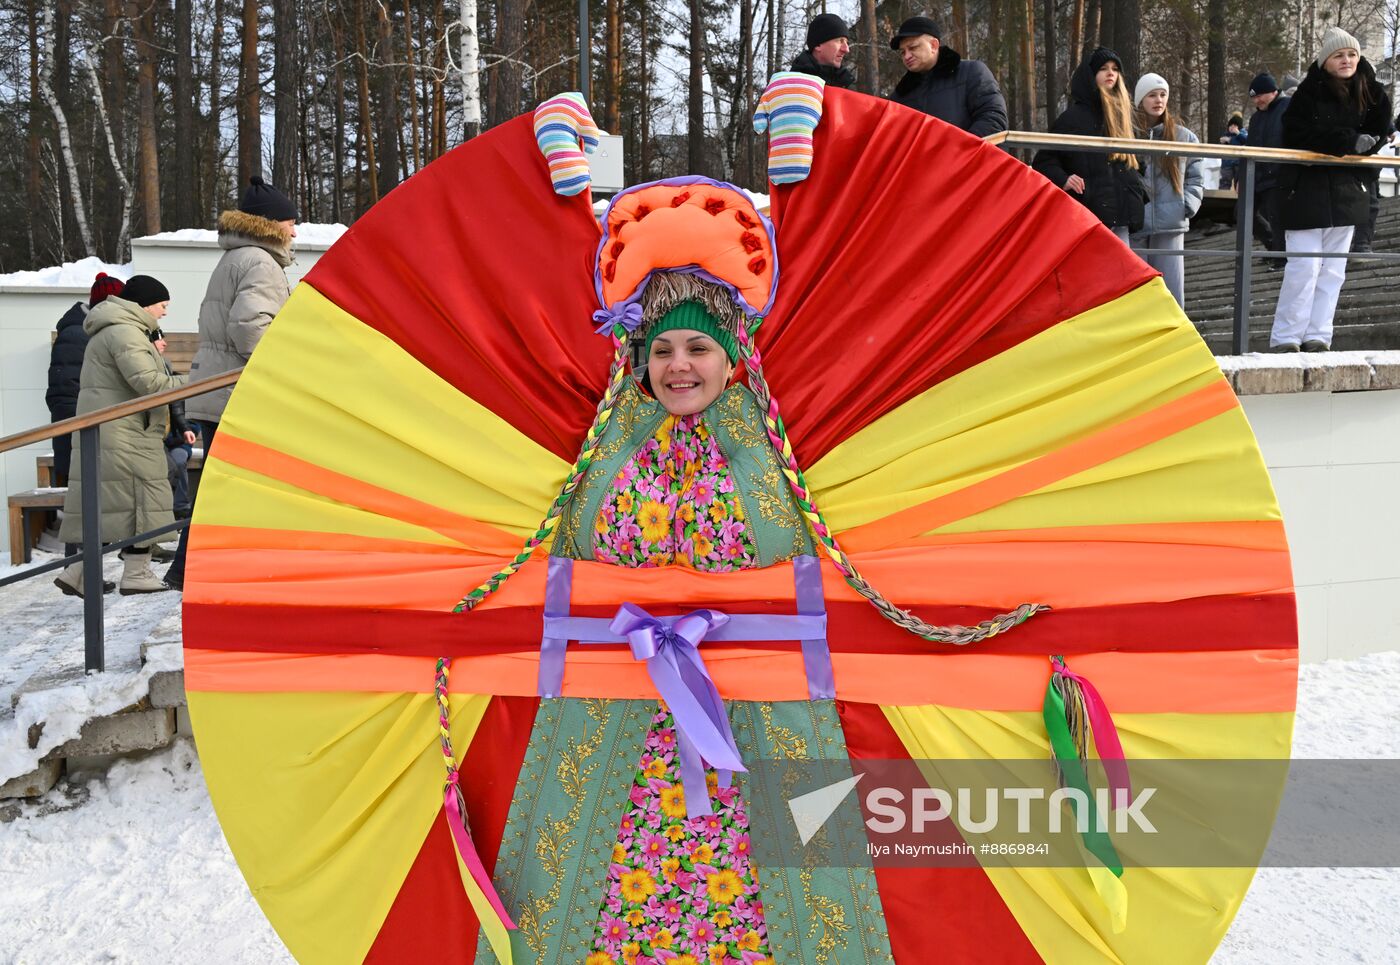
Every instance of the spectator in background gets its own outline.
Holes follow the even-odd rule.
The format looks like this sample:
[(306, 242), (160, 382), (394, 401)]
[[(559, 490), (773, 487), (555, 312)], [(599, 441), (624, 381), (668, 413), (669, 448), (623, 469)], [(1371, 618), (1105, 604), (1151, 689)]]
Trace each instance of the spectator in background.
[[(1251, 147), (1283, 147), (1283, 119), (1291, 98), (1280, 94), (1274, 78), (1268, 72), (1259, 74), (1250, 82), (1249, 95), (1255, 109), (1248, 126), (1248, 142)], [(1272, 251), (1282, 251), (1284, 247), (1283, 229), (1280, 220), (1279, 164), (1257, 163), (1255, 167), (1254, 202), (1254, 231), (1266, 248)], [(1283, 270), (1283, 259), (1265, 259), (1265, 266), (1271, 270)]]
[[(169, 405), (169, 430), (164, 439), (167, 460), (168, 478), (171, 486), (173, 515), (178, 520), (190, 517), (191, 506), (189, 480), (187, 465), (192, 452), (192, 447), (198, 437), (185, 415), (185, 401), (176, 401)], [(174, 374), (169, 362), (165, 357), (167, 345), (163, 332), (157, 329), (150, 337), (161, 357), (167, 371)]]
[[(1037, 152), (1031, 166), (1083, 204), (1126, 243), (1132, 231), (1142, 230), (1146, 195), (1137, 156), (1130, 153), (1106, 153), (1047, 148)], [(1071, 78), (1071, 105), (1052, 123), (1051, 133), (1119, 138), (1133, 138), (1132, 101), (1125, 86), (1117, 53), (1099, 46), (1076, 69)]]
[[(90, 337), (83, 364), (77, 412), (83, 414), (182, 385), (185, 379), (170, 374), (151, 339), (167, 309), (170, 295), (163, 284), (151, 276), (137, 275), (128, 280), (121, 296), (110, 295), (88, 313), (84, 326)], [(88, 521), (99, 527), (103, 543), (123, 540), (172, 523), (170, 491), (163, 442), (167, 429), (166, 410), (158, 408), (106, 422), (101, 428), (100, 519)], [(123, 595), (159, 592), (168, 588), (150, 569), (151, 547), (138, 545), (121, 550), (125, 568), (118, 587)], [(65, 502), (60, 538), (67, 543), (80, 543), (83, 537), (81, 460), (75, 460)], [(80, 561), (65, 568), (54, 582), (66, 595), (83, 596), (83, 565)]]
[[(1142, 233), (1134, 237), (1134, 243), (1141, 247), (1182, 250), (1190, 219), (1200, 207), (1204, 194), (1204, 182), (1201, 159), (1197, 157), (1154, 155), (1142, 160), (1148, 194)], [(1177, 122), (1168, 105), (1170, 93), (1168, 83), (1161, 75), (1149, 73), (1140, 78), (1135, 88), (1136, 126), (1140, 137), (1153, 141), (1199, 143), (1197, 136), (1189, 129)], [(1144, 260), (1162, 273), (1164, 283), (1179, 305), (1184, 308), (1184, 257), (1165, 254), (1146, 254)]]
[(963, 59), (959, 52), (941, 43), (939, 26), (929, 17), (916, 16), (905, 20), (890, 40), (890, 47), (899, 52), (907, 72), (890, 95), (891, 100), (940, 119), (980, 138), (1008, 129), (1008, 115), (1004, 98), (990, 70), (982, 62)]
[[(1219, 138), (1219, 143), (1232, 146), (1245, 146), (1248, 141), (1248, 136), (1244, 129), (1244, 122), (1241, 114), (1236, 113), (1231, 116), (1227, 125), (1226, 133)], [(1227, 158), (1222, 161), (1221, 170), (1220, 189), (1229, 190), (1233, 188), (1237, 180), (1238, 160), (1233, 158)]]
[(1301, 82), (1291, 74), (1285, 74), (1280, 86), (1282, 95), (1285, 97), (1291, 98)]
[[(1283, 147), (1340, 156), (1373, 154), (1383, 144), (1389, 129), (1391, 104), (1370, 63), (1360, 55), (1358, 40), (1334, 26), (1325, 32), (1315, 59), (1283, 118)], [(1289, 250), (1325, 252), (1348, 252), (1354, 228), (1368, 217), (1370, 198), (1370, 175), (1354, 167), (1320, 165), (1288, 165), (1281, 175), (1283, 221)], [(1289, 257), (1269, 342), (1278, 351), (1326, 351), (1331, 347), (1335, 309), (1346, 273), (1346, 259)]]
[[(1373, 251), (1374, 230), (1380, 207), (1380, 168), (1370, 168), (1363, 173), (1368, 180), (1370, 200), (1367, 219), (1356, 226), (1350, 251), (1360, 253), (1369, 253)], [(1388, 122), (1386, 134), (1377, 150), (1389, 143), (1396, 132), (1396, 124), (1392, 121)]]
[[(57, 323), (57, 335), (52, 345), (46, 399), (53, 423), (75, 417), (80, 389), (80, 378), (84, 354), (90, 336), (84, 331), (84, 322), (89, 311), (110, 295), (119, 295), (124, 287), (123, 280), (100, 272), (91, 286), (89, 302), (76, 302)], [(54, 454), (54, 485), (66, 485), (70, 470), (72, 435), (63, 435), (52, 439)]]
[(850, 30), (844, 20), (835, 14), (825, 13), (813, 19), (808, 28), (806, 36), (806, 48), (793, 60), (790, 70), (819, 77), (829, 85), (847, 89), (853, 86), (855, 79), (854, 71), (843, 63), (849, 51)]
[[(224, 252), (211, 274), (198, 317), (199, 345), (191, 365), (190, 380), (204, 379), (245, 366), (273, 318), (291, 294), (284, 269), (292, 263), (291, 244), (296, 236), (295, 225), (299, 213), (287, 197), (256, 176), (251, 178), (238, 210), (222, 212), (218, 224), (218, 242)], [(213, 445), (217, 429), (232, 389), (228, 387), (191, 398), (186, 407), (187, 418), (198, 421), (206, 456)], [(175, 558), (165, 578), (171, 588), (182, 589), (189, 532), (187, 527), (181, 534)]]

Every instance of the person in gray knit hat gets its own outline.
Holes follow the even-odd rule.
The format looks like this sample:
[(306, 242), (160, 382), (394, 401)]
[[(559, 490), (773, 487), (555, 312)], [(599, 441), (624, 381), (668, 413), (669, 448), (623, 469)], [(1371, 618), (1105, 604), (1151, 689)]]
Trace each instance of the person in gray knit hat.
[[(1360, 53), (1358, 40), (1336, 26), (1324, 34), (1315, 58), (1283, 117), (1283, 147), (1338, 156), (1374, 154), (1382, 144), (1390, 128), (1390, 102), (1371, 65)], [(1323, 165), (1287, 164), (1280, 172), (1281, 208), (1287, 248), (1292, 251), (1343, 253), (1350, 248), (1355, 226), (1366, 223), (1375, 184), (1367, 171), (1356, 167)], [(1327, 351), (1332, 345), (1333, 317), (1346, 272), (1346, 259), (1294, 257), (1288, 259), (1269, 344), (1277, 351)]]

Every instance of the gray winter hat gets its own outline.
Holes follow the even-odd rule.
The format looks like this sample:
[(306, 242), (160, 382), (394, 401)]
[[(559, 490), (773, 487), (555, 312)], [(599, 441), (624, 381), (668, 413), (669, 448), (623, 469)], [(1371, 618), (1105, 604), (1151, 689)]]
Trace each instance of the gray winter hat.
[(1333, 54), (1340, 50), (1349, 48), (1356, 50), (1360, 53), (1361, 45), (1356, 38), (1339, 27), (1333, 26), (1326, 31), (1321, 40), (1315, 59), (1319, 67)]

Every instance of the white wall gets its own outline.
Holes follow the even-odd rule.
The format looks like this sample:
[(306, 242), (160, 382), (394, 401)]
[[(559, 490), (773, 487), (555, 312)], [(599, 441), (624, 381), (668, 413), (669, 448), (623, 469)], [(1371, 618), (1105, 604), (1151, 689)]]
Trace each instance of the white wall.
[[(89, 288), (0, 286), (0, 437), (17, 433), (51, 421), (44, 398), (53, 332), (59, 319), (75, 302), (88, 300)], [(172, 293), (170, 311), (161, 326), (172, 332), (197, 332), (198, 310), (209, 276), (223, 251), (212, 241), (138, 239), (132, 241), (134, 273), (149, 274), (161, 280)], [(4, 496), (36, 486), (35, 457), (52, 449), (47, 442), (0, 454), (0, 482)], [(294, 286), (327, 250), (328, 245), (306, 245), (295, 248), (296, 262), (286, 271), (289, 280)], [(0, 553), (8, 551), (8, 516), (0, 513)]]
[(1259, 441), (1279, 499), (1290, 545), (1297, 593), (1301, 656), (1306, 662), (1342, 658), (1400, 647), (1400, 483), (1400, 389), (1337, 393), (1309, 392), (1241, 397), (1241, 402)]

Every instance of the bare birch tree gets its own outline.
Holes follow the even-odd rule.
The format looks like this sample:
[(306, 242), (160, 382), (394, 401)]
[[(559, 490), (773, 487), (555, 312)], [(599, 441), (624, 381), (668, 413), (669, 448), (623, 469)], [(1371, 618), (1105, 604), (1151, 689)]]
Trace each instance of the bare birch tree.
[[(44, 6), (46, 48), (40, 75), (40, 90), (55, 119), (61, 153), (70, 184), (74, 214), (85, 254), (92, 257), (96, 254), (92, 232), (88, 221), (85, 201), (66, 114), (53, 88), (53, 68), (56, 55), (54, 5), (50, 0)], [(62, 213), (60, 208), (57, 216), (61, 224)]]
[(470, 139), (480, 133), (482, 124), (482, 110), (480, 88), (479, 42), (476, 0), (461, 0), (460, 28), (461, 32), (461, 74), (464, 122), (464, 139)]

